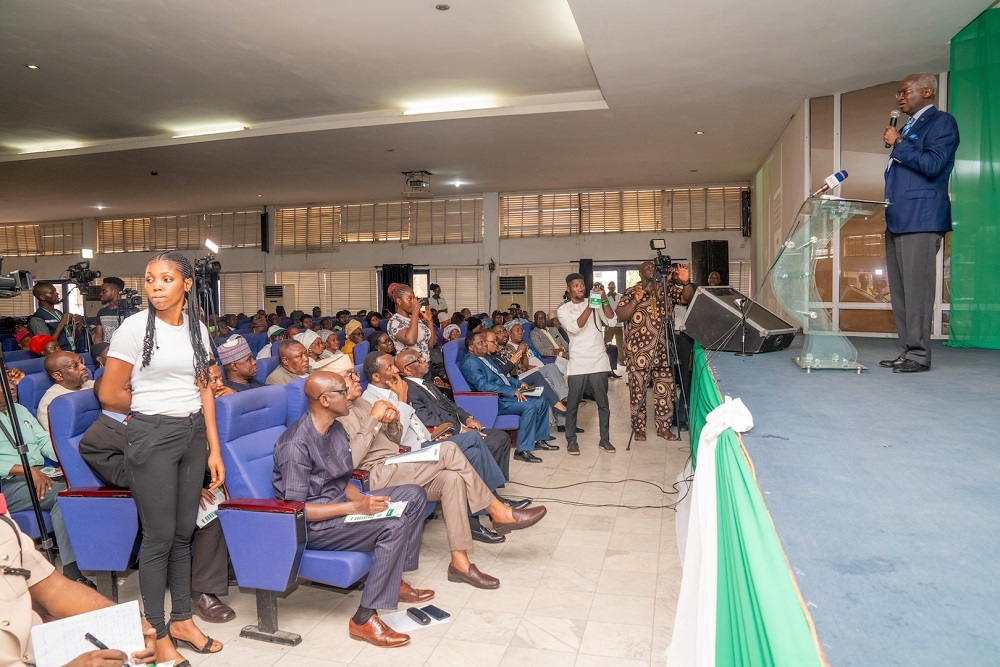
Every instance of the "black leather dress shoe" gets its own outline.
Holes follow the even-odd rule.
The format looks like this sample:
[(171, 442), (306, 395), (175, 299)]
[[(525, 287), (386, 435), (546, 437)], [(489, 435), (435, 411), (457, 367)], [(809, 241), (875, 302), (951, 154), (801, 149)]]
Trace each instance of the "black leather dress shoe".
[(471, 529), (471, 533), (473, 540), (489, 544), (494, 544), (501, 543), (506, 541), (506, 536), (497, 533), (481, 525), (480, 527)]
[(896, 357), (898, 358), (887, 360), (883, 360), (879, 361), (879, 366), (886, 368), (893, 368), (897, 367), (903, 363), (904, 359), (902, 356)]
[[(565, 432), (566, 428), (565, 425), (560, 425), (558, 426), (557, 427), (557, 431), (560, 432)], [(579, 427), (577, 427), (575, 432), (577, 433), (581, 433), (585, 432), (585, 430)]]
[(901, 363), (893, 368), (893, 373), (913, 373), (929, 371), (931, 366), (926, 366), (912, 360), (907, 359), (902, 361)]
[(516, 451), (513, 456), (514, 459), (520, 461), (528, 463), (533, 463), (540, 462), (543, 460), (536, 456), (529, 451)]
[(559, 445), (554, 445), (544, 442), (539, 441), (535, 443), (535, 450), (546, 451), (555, 451), (560, 449)]
[(498, 499), (506, 505), (515, 509), (524, 509), (528, 507), (532, 504), (532, 499), (528, 498), (524, 498), (519, 500), (514, 500), (498, 496)]

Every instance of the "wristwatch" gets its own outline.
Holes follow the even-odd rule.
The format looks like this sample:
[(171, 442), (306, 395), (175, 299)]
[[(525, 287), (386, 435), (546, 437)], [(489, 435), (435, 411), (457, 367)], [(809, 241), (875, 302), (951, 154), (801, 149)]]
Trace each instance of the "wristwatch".
[(894, 149), (897, 146), (903, 141), (903, 137), (899, 135), (892, 145)]

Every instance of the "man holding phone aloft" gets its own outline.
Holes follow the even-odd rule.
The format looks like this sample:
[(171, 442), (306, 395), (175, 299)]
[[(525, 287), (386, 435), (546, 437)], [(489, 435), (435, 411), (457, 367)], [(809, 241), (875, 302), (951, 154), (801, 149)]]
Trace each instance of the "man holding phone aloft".
[(579, 455), (576, 426), (578, 409), (585, 390), (589, 386), (597, 404), (600, 428), (600, 449), (613, 454), (616, 450), (610, 441), (610, 412), (608, 396), (608, 381), (611, 368), (603, 338), (603, 328), (617, 326), (616, 314), (612, 309), (603, 286), (597, 285), (592, 293), (593, 306), (588, 300), (583, 274), (571, 273), (566, 278), (569, 295), (569, 300), (558, 308), (557, 314), (559, 323), (569, 335), (570, 355), (567, 372), (569, 392), (567, 404), (566, 424), (567, 452), (572, 455)]

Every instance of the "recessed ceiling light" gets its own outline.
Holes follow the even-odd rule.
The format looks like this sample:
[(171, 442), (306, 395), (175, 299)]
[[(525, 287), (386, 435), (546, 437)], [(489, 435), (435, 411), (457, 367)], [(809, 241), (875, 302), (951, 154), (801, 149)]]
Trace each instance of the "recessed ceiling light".
[(418, 101), (404, 104), (403, 115), (411, 115), (452, 112), (497, 108), (501, 105), (497, 98), (492, 96), (476, 96), (471, 97), (428, 100)]
[(700, 130), (695, 132), (696, 135), (703, 135), (704, 133), (704, 131), (700, 131)]
[(99, 204), (94, 207), (98, 210), (103, 210), (105, 207), (103, 205)]
[(437, 4), (435, 7), (436, 10), (443, 11), (447, 11), (451, 9), (450, 5), (446, 4)]
[(31, 70), (39, 70), (39, 66), (38, 66), (34, 64), (27, 64), (26, 67)]
[(260, 193), (258, 193), (257, 196), (258, 198), (262, 198), (263, 195)]
[(171, 135), (174, 139), (194, 137), (216, 134), (230, 133), (250, 130), (249, 126), (239, 123), (233, 123), (225, 123), (207, 124), (196, 126), (179, 127), (173, 130), (177, 134)]

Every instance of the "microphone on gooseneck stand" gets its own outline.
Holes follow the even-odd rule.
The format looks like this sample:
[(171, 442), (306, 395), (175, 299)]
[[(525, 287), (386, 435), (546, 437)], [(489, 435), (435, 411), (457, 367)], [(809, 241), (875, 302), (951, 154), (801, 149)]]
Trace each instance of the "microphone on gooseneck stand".
[(848, 177), (848, 173), (845, 169), (835, 173), (825, 179), (824, 185), (810, 196), (810, 199), (824, 194), (831, 189), (837, 186)]
[[(889, 125), (894, 128), (897, 126), (897, 123), (900, 116), (900, 110), (893, 110), (890, 115)], [(892, 148), (892, 145), (888, 143), (885, 143), (885, 148)]]

